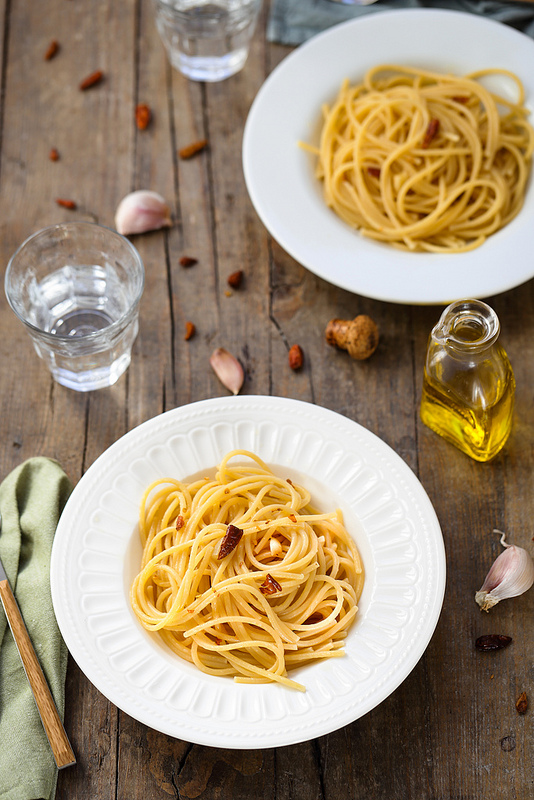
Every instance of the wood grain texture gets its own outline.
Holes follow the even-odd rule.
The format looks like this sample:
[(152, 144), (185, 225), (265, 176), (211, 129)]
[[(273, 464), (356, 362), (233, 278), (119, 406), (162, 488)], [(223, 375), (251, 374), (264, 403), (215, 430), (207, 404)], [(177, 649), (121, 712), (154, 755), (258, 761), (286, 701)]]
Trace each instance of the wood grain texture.
[[(526, 800), (534, 795), (534, 714), (518, 715), (514, 703), (523, 690), (534, 700), (533, 628), (534, 590), (482, 614), (473, 599), (500, 547), (492, 528), (507, 530), (509, 540), (532, 551), (534, 507), (534, 282), (488, 300), (502, 321), (501, 340), (509, 354), (517, 380), (515, 428), (505, 449), (490, 465), (473, 462), (422, 425), (418, 414), (426, 340), (441, 308), (386, 304), (337, 289), (303, 269), (267, 234), (248, 199), (241, 166), (241, 139), (249, 106), (266, 77), (291, 50), (265, 42), (266, 3), (247, 65), (241, 73), (219, 84), (194, 84), (170, 68), (154, 25), (150, 0), (47, 0), (46, 9), (30, 0), (11, 0), (0, 4), (3, 15), (0, 165), (0, 245), (4, 266), (20, 242), (39, 227), (67, 219), (93, 219), (112, 227), (116, 205), (129, 190), (145, 188), (160, 192), (172, 206), (173, 226), (168, 230), (131, 238), (146, 264), (146, 286), (131, 367), (114, 387), (84, 396), (54, 384), (4, 300), (0, 299), (1, 474), (37, 454), (57, 458), (75, 483), (107, 447), (130, 429), (161, 412), (189, 402), (227, 394), (208, 365), (211, 350), (222, 345), (241, 359), (246, 371), (244, 394), (279, 395), (310, 401), (348, 416), (383, 438), (420, 478), (439, 516), (446, 547), (448, 579), (442, 615), (425, 654), (403, 684), (379, 706), (347, 727), (304, 744), (256, 752), (200, 747), (150, 730), (110, 704), (70, 660), (67, 674), (65, 726), (78, 758), (76, 767), (60, 772), (56, 800), (135, 799), (226, 800), (408, 800)], [(324, 332), (328, 319), (367, 313), (379, 324), (379, 348), (369, 361), (357, 363), (325, 343)], [(477, 653), (473, 641), (484, 632), (512, 635), (513, 645), (499, 653)], [(201, 137), (209, 140), (207, 149), (188, 161), (180, 160), (178, 150)], [(136, 130), (135, 107), (140, 102), (149, 104), (154, 116), (146, 131)], [(297, 373), (288, 368), (288, 350), (296, 342), (304, 349), (304, 367)], [(79, 81), (98, 68), (104, 72), (104, 81), (87, 92), (79, 92)], [(246, 274), (241, 289), (230, 291), (226, 278), (238, 268)], [(52, 38), (61, 44), (57, 57), (47, 62), (43, 56)], [(76, 212), (56, 206), (56, 196), (76, 199)], [(183, 329), (188, 319), (196, 324), (196, 336), (185, 342)], [(188, 270), (179, 261), (186, 254), (198, 259)], [(59, 161), (48, 160), (50, 147), (58, 148)]]
[(43, 724), (57, 767), (60, 769), (76, 764), (76, 759), (65, 731), (57, 709), (21, 614), (18, 605), (7, 580), (1, 580), (0, 585), (0, 598), (13, 636)]

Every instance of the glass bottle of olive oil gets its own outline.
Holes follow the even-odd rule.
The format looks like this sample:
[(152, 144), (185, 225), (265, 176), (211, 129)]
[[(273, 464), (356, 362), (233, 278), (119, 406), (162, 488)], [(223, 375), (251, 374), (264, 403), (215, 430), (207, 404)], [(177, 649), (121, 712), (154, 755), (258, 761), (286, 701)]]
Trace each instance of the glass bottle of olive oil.
[(489, 461), (503, 448), (511, 430), (514, 405), (515, 383), (512, 367), (504, 350), (497, 340), (500, 332), (500, 325), (497, 315), (487, 304), (477, 300), (456, 301), (447, 307), (431, 333), (427, 350), (420, 412), (423, 423), (477, 461)]

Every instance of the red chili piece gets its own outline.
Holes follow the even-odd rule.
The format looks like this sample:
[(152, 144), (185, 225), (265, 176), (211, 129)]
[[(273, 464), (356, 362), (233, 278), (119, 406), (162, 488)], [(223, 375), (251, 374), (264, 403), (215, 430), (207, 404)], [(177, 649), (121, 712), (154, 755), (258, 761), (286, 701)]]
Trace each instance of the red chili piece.
[(58, 205), (71, 210), (75, 210), (77, 207), (77, 205), (75, 201), (67, 199), (58, 198), (57, 197), (56, 202)]
[(198, 263), (198, 259), (188, 256), (182, 256), (179, 262), (182, 267), (188, 268), (193, 266)]
[(56, 56), (59, 51), (59, 44), (56, 40), (52, 40), (44, 56), (45, 60), (50, 60)]
[(98, 70), (88, 76), (80, 83), (79, 88), (83, 91), (88, 89), (100, 83), (103, 79), (104, 75), (102, 71)]
[(281, 585), (268, 573), (264, 582), (260, 587), (260, 591), (265, 595), (272, 595), (282, 591)]
[(146, 104), (137, 104), (135, 112), (136, 124), (139, 130), (145, 130), (148, 126), (151, 120), (151, 116), (152, 116), (150, 107)]
[(207, 147), (208, 143), (209, 142), (205, 139), (194, 142), (184, 147), (179, 150), (179, 157), (186, 160), (194, 156), (199, 153)]
[(229, 525), (221, 544), (217, 558), (220, 560), (224, 558), (236, 548), (243, 534), (243, 530), (233, 525)]
[(484, 635), (478, 638), (475, 643), (476, 650), (484, 651), (491, 651), (506, 648), (512, 641), (512, 637), (498, 634), (491, 634), (489, 635)]
[(525, 714), (528, 708), (528, 698), (526, 692), (522, 692), (518, 698), (516, 702), (516, 709), (519, 714)]
[(438, 133), (440, 124), (438, 118), (432, 118), (428, 124), (421, 147), (424, 149), (428, 148), (430, 144), (437, 134)]
[(241, 286), (244, 274), (243, 270), (238, 270), (228, 275), (227, 282), (232, 288), (237, 289)]
[(294, 370), (298, 370), (302, 367), (303, 363), (304, 357), (302, 349), (298, 344), (294, 344), (290, 349), (288, 355), (288, 359), (290, 368)]

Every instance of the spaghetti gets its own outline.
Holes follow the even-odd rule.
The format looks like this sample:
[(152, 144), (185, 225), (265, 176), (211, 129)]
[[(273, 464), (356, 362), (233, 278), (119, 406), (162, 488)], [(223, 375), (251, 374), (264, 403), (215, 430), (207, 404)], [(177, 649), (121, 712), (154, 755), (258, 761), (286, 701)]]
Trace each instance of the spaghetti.
[[(527, 119), (523, 86), (516, 74), (500, 69), (481, 70), (461, 78), (408, 67), (381, 65), (368, 71), (362, 83), (354, 86), (345, 81), (332, 108), (325, 107), (319, 148), (303, 145), (318, 156), (317, 175), (324, 183), (324, 200), (343, 220), (366, 236), (411, 251), (459, 253), (477, 248), (493, 233), (509, 223), (519, 212), (523, 203), (534, 145), (534, 131)], [(513, 82), (517, 90), (517, 103), (488, 91), (480, 80), (491, 76)]]
[(356, 547), (344, 527), (340, 511), (322, 514), (310, 507), (310, 493), (288, 480), (276, 476), (254, 453), (238, 450), (228, 453), (219, 466), (214, 479), (205, 478), (186, 484), (170, 478), (153, 483), (146, 491), (140, 509), (140, 532), (143, 548), (141, 570), (133, 582), (130, 597), (135, 614), (147, 631), (158, 632), (172, 651), (210, 675), (231, 676), (239, 683), (276, 682), (304, 691), (304, 686), (288, 677), (289, 670), (320, 659), (342, 656), (347, 630), (355, 617), (364, 579), (362, 564)]

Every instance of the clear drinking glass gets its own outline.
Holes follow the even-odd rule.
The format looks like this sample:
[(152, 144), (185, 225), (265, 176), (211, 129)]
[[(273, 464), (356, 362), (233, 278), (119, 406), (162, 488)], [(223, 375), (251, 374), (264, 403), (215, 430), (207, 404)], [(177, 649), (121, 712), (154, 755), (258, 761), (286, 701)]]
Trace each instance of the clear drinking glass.
[(261, 7), (261, 0), (153, 0), (157, 28), (167, 51), (171, 64), (188, 78), (199, 81), (219, 81), (227, 78), (242, 69), (248, 56), (250, 42), (254, 32)]
[(10, 306), (29, 332), (37, 353), (47, 364), (55, 380), (60, 384), (79, 391), (89, 391), (113, 385), (130, 365), (132, 346), (138, 331), (138, 309), (144, 286), (144, 267), (138, 252), (128, 240), (111, 229), (87, 222), (73, 222), (51, 226), (39, 231), (27, 239), (10, 259), (5, 276), (5, 293)]

